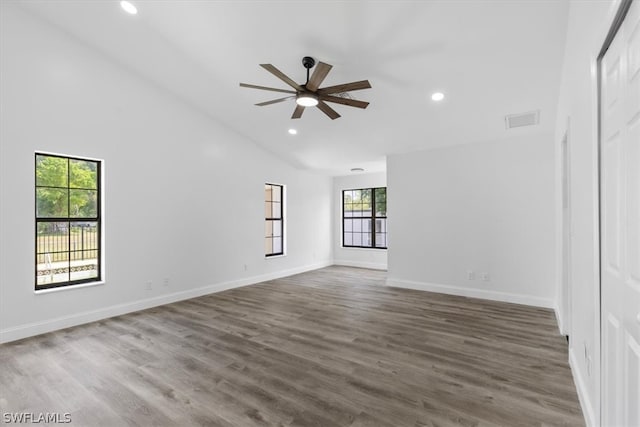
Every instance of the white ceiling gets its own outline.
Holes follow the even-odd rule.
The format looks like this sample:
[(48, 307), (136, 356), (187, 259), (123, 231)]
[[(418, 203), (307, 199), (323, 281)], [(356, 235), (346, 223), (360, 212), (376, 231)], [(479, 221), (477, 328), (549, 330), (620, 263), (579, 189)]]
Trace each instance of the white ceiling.
[[(135, 16), (124, 14), (117, 0), (21, 0), (24, 8), (55, 24), (122, 65), (298, 167), (332, 175), (346, 175), (352, 167), (362, 167), (369, 171), (383, 171), (387, 154), (498, 139), (553, 130), (560, 77), (568, 8), (567, 0), (313, 1), (132, 0), (140, 12)], [(366, 110), (331, 104), (343, 116), (333, 122), (316, 108), (308, 108), (300, 120), (290, 120), (295, 104), (291, 101), (258, 108), (252, 104), (284, 96), (278, 93), (238, 87), (240, 82), (283, 88), (288, 87), (257, 64), (269, 62), (301, 84), (307, 78), (300, 59), (307, 55), (334, 66), (322, 86), (369, 79), (373, 89), (351, 92), (352, 97), (371, 102)], [(504, 115), (540, 109), (541, 125), (505, 131)], [(447, 97), (439, 104), (430, 100), (433, 91), (443, 91)], [(293, 126), (299, 133), (293, 137), (286, 131)]]

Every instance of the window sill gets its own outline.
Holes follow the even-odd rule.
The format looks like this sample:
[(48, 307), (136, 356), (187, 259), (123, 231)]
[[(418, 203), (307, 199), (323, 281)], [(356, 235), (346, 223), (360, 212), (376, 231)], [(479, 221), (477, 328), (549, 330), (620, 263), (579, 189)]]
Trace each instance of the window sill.
[(34, 293), (38, 295), (56, 292), (66, 291), (78, 289), (103, 285), (107, 282), (103, 281), (98, 281), (96, 282), (85, 283), (74, 285), (64, 286), (53, 288), (37, 290), (34, 290)]
[(339, 248), (345, 250), (370, 251), (386, 251), (389, 249), (387, 248), (381, 248), (361, 247), (348, 247), (342, 246)]
[(286, 254), (280, 254), (282, 255), (265, 256), (265, 260), (281, 258), (286, 257)]

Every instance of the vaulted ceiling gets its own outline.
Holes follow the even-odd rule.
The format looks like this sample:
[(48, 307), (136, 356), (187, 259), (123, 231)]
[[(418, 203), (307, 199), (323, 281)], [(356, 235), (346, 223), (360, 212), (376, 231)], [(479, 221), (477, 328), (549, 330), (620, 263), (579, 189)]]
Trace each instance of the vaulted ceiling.
[[(21, 0), (23, 8), (49, 21), (138, 75), (179, 98), (183, 102), (227, 126), (298, 167), (332, 175), (348, 174), (351, 167), (361, 167), (369, 171), (383, 171), (387, 154), (506, 138), (515, 135), (552, 132), (560, 79), (569, 1), (557, 0), (309, 1), (210, 0), (134, 1), (140, 12), (134, 16), (123, 13), (118, 1), (64, 0)], [(351, 92), (352, 97), (372, 103), (364, 110), (333, 104), (342, 117), (332, 121), (316, 108), (308, 108), (300, 120), (290, 119), (295, 103), (291, 101), (258, 108), (252, 104), (280, 97), (280, 94), (238, 87), (240, 82), (288, 88), (257, 64), (271, 63), (301, 84), (307, 78), (300, 59), (306, 55), (334, 66), (322, 86), (368, 79), (373, 89)], [(540, 126), (505, 130), (504, 115), (540, 110)], [(430, 97), (436, 90), (445, 93), (445, 99), (437, 104)], [(289, 128), (296, 128), (298, 135), (289, 135)]]

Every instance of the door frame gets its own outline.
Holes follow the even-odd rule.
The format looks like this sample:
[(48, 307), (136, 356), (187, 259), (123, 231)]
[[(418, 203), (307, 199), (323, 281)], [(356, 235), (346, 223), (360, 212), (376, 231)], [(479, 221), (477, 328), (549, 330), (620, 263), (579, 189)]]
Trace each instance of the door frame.
[(571, 196), (571, 161), (570, 138), (570, 117), (568, 117), (566, 129), (560, 143), (560, 183), (561, 193), (560, 198), (561, 214), (561, 245), (560, 262), (561, 268), (560, 285), (560, 299), (561, 297), (560, 312), (558, 318), (561, 334), (566, 336), (569, 341), (571, 333), (572, 297), (571, 281), (572, 271), (572, 257), (571, 253), (572, 239)]

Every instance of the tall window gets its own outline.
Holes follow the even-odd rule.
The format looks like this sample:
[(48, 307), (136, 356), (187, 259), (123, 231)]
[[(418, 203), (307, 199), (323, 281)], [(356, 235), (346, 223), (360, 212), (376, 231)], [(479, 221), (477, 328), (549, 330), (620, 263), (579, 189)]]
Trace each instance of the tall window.
[(350, 190), (343, 190), (343, 247), (349, 247), (372, 248), (387, 249), (387, 228), (386, 187), (380, 188), (374, 188)]
[(283, 255), (284, 238), (283, 215), (283, 185), (269, 184), (265, 184), (265, 256)]
[(35, 249), (35, 289), (43, 289), (96, 281), (100, 280), (101, 217), (100, 200), (100, 161), (36, 153), (35, 158)]

